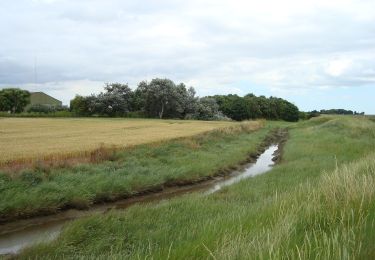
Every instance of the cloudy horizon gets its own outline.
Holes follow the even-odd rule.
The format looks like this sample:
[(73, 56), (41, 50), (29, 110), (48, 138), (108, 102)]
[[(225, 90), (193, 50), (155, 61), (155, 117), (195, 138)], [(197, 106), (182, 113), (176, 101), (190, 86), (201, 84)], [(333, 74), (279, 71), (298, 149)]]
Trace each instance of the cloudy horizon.
[(5, 0), (0, 2), (0, 87), (16, 86), (33, 91), (43, 91), (61, 100), (66, 104), (77, 94), (86, 95), (102, 91), (105, 82), (118, 82), (127, 83), (134, 89), (140, 81), (158, 77), (171, 79), (194, 87), (200, 96), (229, 93), (243, 95), (248, 93), (285, 98), (297, 105), (301, 110), (340, 108), (375, 114), (373, 100), (375, 93), (375, 1), (334, 0), (300, 1), (295, 0), (237, 1), (211, 0), (197, 1), (163, 0), (145, 2), (113, 0), (104, 1), (94, 0), (23, 0), (15, 1)]

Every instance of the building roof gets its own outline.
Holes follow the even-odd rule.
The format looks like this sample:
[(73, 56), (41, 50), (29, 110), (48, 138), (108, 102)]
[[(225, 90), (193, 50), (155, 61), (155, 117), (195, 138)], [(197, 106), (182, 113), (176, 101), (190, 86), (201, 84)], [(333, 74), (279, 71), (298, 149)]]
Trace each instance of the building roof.
[(39, 94), (44, 95), (51, 99), (52, 99), (57, 102), (61, 103), (63, 102), (59, 100), (43, 92), (30, 92), (31, 95), (35, 94)]

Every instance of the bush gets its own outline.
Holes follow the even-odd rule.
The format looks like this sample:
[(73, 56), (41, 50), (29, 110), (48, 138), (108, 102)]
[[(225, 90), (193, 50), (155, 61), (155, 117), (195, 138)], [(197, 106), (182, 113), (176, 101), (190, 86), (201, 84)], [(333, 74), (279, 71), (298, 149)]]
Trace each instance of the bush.
[(35, 104), (28, 108), (27, 112), (32, 113), (52, 113), (64, 111), (69, 111), (68, 107), (64, 106), (59, 106), (44, 104)]
[(45, 118), (52, 117), (71, 117), (75, 116), (74, 113), (73, 113), (69, 111), (56, 111), (58, 112), (49, 113), (31, 112), (25, 112), (17, 114), (14, 114), (6, 112), (0, 112), (0, 117), (13, 117), (24, 118), (28, 118), (47, 117)]

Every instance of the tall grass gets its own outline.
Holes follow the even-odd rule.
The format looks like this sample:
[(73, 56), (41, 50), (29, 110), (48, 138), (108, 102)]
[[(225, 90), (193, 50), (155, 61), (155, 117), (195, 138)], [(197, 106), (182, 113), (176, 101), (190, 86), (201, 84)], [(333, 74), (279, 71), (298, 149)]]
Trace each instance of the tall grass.
[(125, 258), (136, 259), (280, 259), (373, 259), (375, 255), (374, 237), (375, 199), (375, 157), (374, 153), (375, 140), (371, 138), (375, 124), (358, 118), (324, 117), (293, 125), (290, 134), (290, 138), (284, 149), (283, 161), (269, 173), (245, 180), (210, 196), (190, 195), (156, 204), (134, 206), (126, 211), (94, 216), (74, 222), (66, 227), (58, 240), (46, 245), (39, 245), (25, 251), (20, 257), (69, 258), (84, 258), (121, 259)]
[(371, 155), (357, 162), (341, 166), (333, 171), (324, 173), (316, 184), (305, 183), (291, 191), (279, 196), (275, 195), (264, 210), (273, 212), (268, 224), (263, 226), (261, 230), (251, 235), (243, 231), (232, 237), (225, 237), (215, 253), (219, 259), (233, 259), (241, 251), (244, 258), (278, 259), (282, 258), (299, 259), (345, 259), (368, 258), (373, 257), (374, 249), (372, 237), (366, 237), (366, 229), (374, 227), (374, 219), (369, 217), (370, 211), (374, 204), (375, 198), (375, 155)]

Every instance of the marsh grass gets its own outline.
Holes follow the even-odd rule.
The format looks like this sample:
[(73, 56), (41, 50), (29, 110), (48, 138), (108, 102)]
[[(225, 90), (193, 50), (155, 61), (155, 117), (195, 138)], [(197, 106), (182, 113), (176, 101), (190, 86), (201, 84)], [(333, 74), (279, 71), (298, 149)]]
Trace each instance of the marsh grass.
[(375, 197), (375, 156), (374, 152), (375, 142), (372, 138), (375, 124), (359, 118), (323, 117), (291, 125), (290, 138), (284, 149), (283, 161), (269, 173), (245, 180), (210, 196), (202, 196), (198, 194), (189, 195), (156, 204), (134, 206), (123, 212), (115, 211), (106, 215), (98, 215), (76, 221), (66, 226), (59, 239), (49, 244), (36, 246), (23, 252), (20, 258), (58, 258), (141, 259), (149, 258), (154, 259), (373, 259), (375, 255), (374, 237)]

